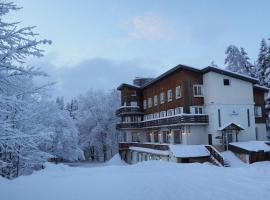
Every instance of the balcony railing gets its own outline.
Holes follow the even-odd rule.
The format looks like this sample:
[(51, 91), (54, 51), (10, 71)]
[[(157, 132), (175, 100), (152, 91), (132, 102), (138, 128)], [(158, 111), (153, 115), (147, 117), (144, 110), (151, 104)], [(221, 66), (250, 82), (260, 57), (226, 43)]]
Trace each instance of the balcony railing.
[(136, 128), (145, 128), (150, 127), (169, 126), (173, 125), (190, 124), (208, 124), (208, 115), (200, 114), (190, 115), (192, 114), (184, 114), (186, 115), (181, 115), (168, 117), (155, 119), (143, 121), (141, 122), (121, 122), (117, 124), (117, 129), (122, 129), (127, 128), (125, 129), (131, 128), (129, 129)]
[(142, 126), (141, 122), (120, 122), (116, 124), (116, 128), (119, 129), (129, 129), (140, 128), (142, 127), (141, 124)]
[(145, 143), (141, 143), (131, 142), (129, 143), (125, 142), (123, 143), (119, 143), (119, 150), (123, 150), (127, 149), (132, 146), (133, 147), (137, 147), (148, 148), (158, 150), (165, 150), (163, 151), (169, 150), (169, 145), (165, 144), (157, 144)]
[(143, 114), (143, 112), (141, 111), (139, 106), (123, 106), (121, 107), (116, 110), (116, 115), (118, 116), (126, 114)]

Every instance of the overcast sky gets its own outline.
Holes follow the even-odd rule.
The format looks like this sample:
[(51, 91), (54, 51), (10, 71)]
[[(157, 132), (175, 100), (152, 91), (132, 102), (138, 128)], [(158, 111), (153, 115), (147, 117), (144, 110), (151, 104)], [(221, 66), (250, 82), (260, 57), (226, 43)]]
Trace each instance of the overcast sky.
[(131, 82), (134, 76), (155, 76), (178, 64), (185, 64), (201, 68), (208, 65), (213, 61), (222, 67), (224, 62), (226, 47), (231, 44), (244, 47), (252, 59), (256, 59), (261, 38), (270, 38), (270, 28), (269, 24), (270, 14), (269, 10), (270, 1), (264, 0), (254, 1), (238, 0), (214, 1), (146, 0), (129, 1), (125, 0), (106, 1), (76, 0), (13, 0), (24, 9), (9, 15), (10, 20), (22, 21), (22, 25), (36, 25), (41, 38), (51, 39), (54, 43), (46, 48), (45, 57), (39, 60), (30, 60), (30, 63), (40, 66), (51, 75), (51, 79), (57, 81), (55, 93), (70, 98), (91, 88), (98, 89), (109, 89), (117, 86), (122, 82)]

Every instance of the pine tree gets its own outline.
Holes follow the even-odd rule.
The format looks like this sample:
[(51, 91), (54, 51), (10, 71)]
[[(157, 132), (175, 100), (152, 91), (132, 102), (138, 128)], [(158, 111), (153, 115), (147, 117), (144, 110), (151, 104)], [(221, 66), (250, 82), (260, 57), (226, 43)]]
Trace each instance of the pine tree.
[(241, 57), (241, 69), (240, 73), (254, 77), (255, 76), (254, 67), (250, 62), (250, 58), (249, 58), (247, 53), (244, 48), (241, 47), (240, 49)]
[(247, 53), (244, 48), (240, 48), (240, 50), (235, 46), (234, 45), (230, 45), (225, 52), (227, 56), (225, 60), (226, 68), (228, 70), (239, 73), (244, 74), (250, 76), (255, 76), (253, 67), (249, 60), (250, 60)]
[(65, 108), (64, 103), (64, 98), (62, 97), (57, 97), (56, 99), (56, 103), (58, 106), (60, 110), (64, 110), (64, 106)]
[(260, 81), (260, 85), (266, 86), (266, 71), (269, 66), (268, 66), (269, 64), (267, 60), (268, 60), (269, 55), (267, 55), (269, 50), (268, 49), (267, 44), (265, 40), (266, 39), (262, 39), (259, 53), (257, 61), (256, 69), (257, 73), (257, 76)]
[(234, 72), (238, 72), (241, 71), (241, 67), (242, 57), (240, 50), (235, 46), (234, 45), (230, 45), (225, 52), (225, 53), (227, 56), (225, 60), (226, 68), (226, 69)]

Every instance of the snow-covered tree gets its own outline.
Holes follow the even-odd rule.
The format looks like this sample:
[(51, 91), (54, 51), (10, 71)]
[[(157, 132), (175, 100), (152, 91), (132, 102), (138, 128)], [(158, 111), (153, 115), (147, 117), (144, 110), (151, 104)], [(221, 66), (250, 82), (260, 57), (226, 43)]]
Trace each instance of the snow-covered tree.
[(34, 84), (34, 78), (38, 76), (46, 76), (46, 74), (36, 68), (28, 66), (25, 61), (30, 56), (38, 57), (42, 56), (43, 50), (38, 49), (41, 44), (50, 44), (51, 42), (47, 40), (37, 40), (37, 34), (33, 32), (34, 27), (28, 27), (18, 28), (20, 23), (14, 22), (4, 22), (3, 17), (11, 11), (20, 10), (15, 4), (6, 2), (0, 1), (0, 175), (7, 177), (15, 177), (26, 173), (30, 173), (35, 169), (40, 169), (44, 163), (51, 157), (60, 157), (67, 160), (74, 160), (83, 159), (82, 151), (78, 147), (78, 132), (67, 111), (59, 109), (54, 102), (48, 102), (44, 95), (51, 84), (41, 86)]
[(23, 123), (28, 121), (33, 114), (27, 115), (28, 108), (31, 108), (31, 104), (38, 99), (38, 94), (42, 92), (46, 87), (33, 84), (32, 77), (39, 76), (44, 76), (45, 74), (38, 69), (25, 65), (25, 59), (30, 56), (38, 57), (42, 56), (43, 51), (39, 49), (39, 46), (43, 44), (52, 43), (48, 40), (37, 40), (37, 34), (33, 32), (34, 27), (27, 27), (19, 28), (19, 22), (4, 22), (3, 17), (10, 12), (18, 10), (20, 9), (13, 3), (2, 1), (0, 3), (0, 77), (0, 154), (1, 163), (4, 163), (4, 167), (0, 172), (2, 175), (12, 177), (19, 175), (19, 164), (25, 160), (31, 160), (35, 156), (37, 164), (45, 155), (45, 153), (39, 151), (36, 141), (40, 140), (41, 135), (32, 135), (25, 132), (23, 128)]
[(250, 59), (244, 48), (240, 48), (240, 50), (235, 46), (234, 45), (230, 45), (227, 49), (225, 53), (227, 56), (225, 60), (226, 68), (228, 70), (239, 73), (251, 76), (254, 76), (254, 70), (252, 64), (250, 63)]
[(64, 99), (63, 97), (57, 97), (56, 99), (56, 103), (58, 106), (60, 110), (64, 110), (65, 106)]
[(260, 81), (260, 85), (268, 86), (267, 85), (267, 73), (269, 73), (270, 63), (270, 57), (269, 48), (265, 40), (266, 39), (262, 39), (261, 43), (258, 57), (257, 62), (256, 69), (257, 73), (257, 77), (258, 77)]
[(72, 99), (70, 103), (68, 102), (66, 106), (66, 109), (69, 113), (71, 118), (75, 120), (76, 118), (76, 114), (78, 110), (78, 103), (76, 98)]
[(66, 160), (71, 161), (84, 159), (82, 151), (78, 146), (78, 131), (76, 127), (74, 122), (69, 115), (68, 111), (59, 109), (58, 105), (56, 103), (48, 101), (42, 101), (37, 104), (36, 107), (39, 111), (37, 115), (33, 119), (33, 124), (35, 127), (29, 128), (29, 133), (31, 128), (35, 132), (40, 132), (50, 133), (49, 136), (50, 142), (45, 141), (46, 147), (41, 148), (42, 150), (51, 154), (52, 156)]
[(116, 125), (117, 119), (115, 115), (115, 111), (119, 105), (119, 96), (118, 92), (114, 90), (109, 93), (101, 91), (96, 91), (90, 90), (86, 95), (78, 96), (78, 110), (76, 118), (77, 120), (77, 126), (79, 130), (80, 145), (85, 152), (86, 157), (89, 159), (95, 159), (106, 160), (117, 152), (117, 133), (115, 125)]
[(215, 62), (214, 59), (212, 62), (211, 60), (210, 66), (218, 68), (218, 66)]

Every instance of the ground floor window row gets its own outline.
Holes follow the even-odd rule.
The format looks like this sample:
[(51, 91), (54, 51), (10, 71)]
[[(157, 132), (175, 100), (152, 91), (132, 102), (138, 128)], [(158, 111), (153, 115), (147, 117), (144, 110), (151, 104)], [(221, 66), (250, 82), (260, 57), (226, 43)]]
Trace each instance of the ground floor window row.
[(144, 133), (128, 132), (130, 133), (124, 132), (122, 134), (120, 140), (122, 142), (142, 142), (161, 143), (168, 143), (181, 144), (183, 139), (183, 135), (188, 134), (191, 132), (188, 130), (174, 130), (172, 131), (155, 131)]
[(141, 161), (156, 160), (169, 160), (169, 157), (168, 156), (164, 156), (158, 155), (147, 153), (141, 152), (131, 151), (131, 154), (130, 154), (132, 163), (143, 162)]

